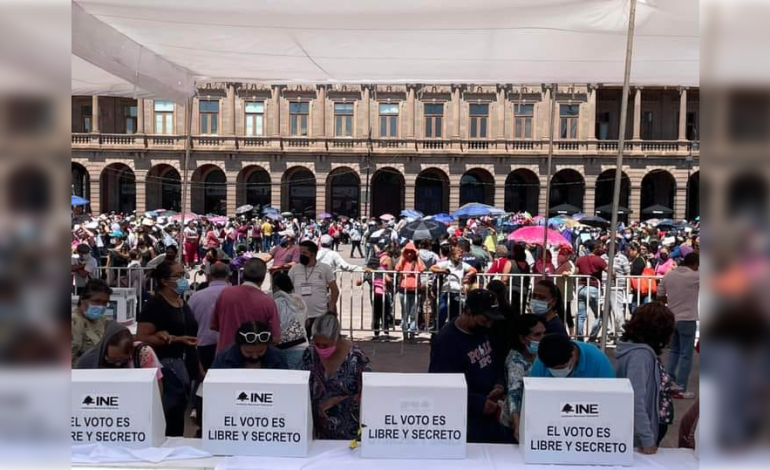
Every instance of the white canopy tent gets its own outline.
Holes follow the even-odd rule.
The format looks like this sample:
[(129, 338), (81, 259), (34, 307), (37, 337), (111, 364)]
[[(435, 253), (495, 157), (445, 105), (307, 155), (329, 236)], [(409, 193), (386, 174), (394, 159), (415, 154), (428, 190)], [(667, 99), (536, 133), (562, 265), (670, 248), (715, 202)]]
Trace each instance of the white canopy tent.
[[(196, 85), (209, 81), (331, 83), (622, 83), (629, 0), (399, 0), (377, 1), (343, 0), (162, 0), (78, 0), (73, 2), (72, 93), (129, 96), (156, 96), (181, 102), (194, 93)], [(697, 85), (699, 80), (699, 29), (697, 0), (639, 0), (631, 82), (642, 85)]]
[[(219, 0), (77, 0), (72, 4), (72, 93), (135, 97), (156, 97), (190, 105), (197, 86), (212, 81), (284, 83), (578, 83), (623, 84), (620, 130), (626, 127), (629, 82), (641, 85), (697, 86), (699, 82), (699, 27), (698, 0), (386, 0)], [(613, 206), (618, 208), (625, 136), (619, 135)], [(613, 289), (606, 288), (603, 316), (602, 349), (606, 346), (607, 321)], [(555, 93), (551, 93), (550, 132), (548, 171), (550, 176), (554, 134)], [(190, 148), (190, 113), (185, 113), (187, 136), (184, 177), (186, 183)], [(609, 255), (614, 260), (617, 211), (613, 210)], [(611, 271), (606, 280), (611, 287), (614, 275)]]

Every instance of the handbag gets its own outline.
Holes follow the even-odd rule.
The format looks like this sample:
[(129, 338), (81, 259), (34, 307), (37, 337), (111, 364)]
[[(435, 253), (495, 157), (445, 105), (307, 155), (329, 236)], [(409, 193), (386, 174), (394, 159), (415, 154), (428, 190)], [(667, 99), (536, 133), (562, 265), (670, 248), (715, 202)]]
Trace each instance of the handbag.
[[(657, 280), (653, 279), (652, 280), (640, 278), (634, 278), (630, 281), (634, 290), (642, 294), (657, 293)], [(655, 272), (652, 268), (647, 267), (646, 266), (642, 272), (641, 276), (645, 277), (654, 278)]]
[(165, 411), (171, 410), (180, 407), (185, 407), (188, 402), (191, 385), (191, 381), (184, 358), (165, 358), (161, 359), (163, 379), (163, 406)]

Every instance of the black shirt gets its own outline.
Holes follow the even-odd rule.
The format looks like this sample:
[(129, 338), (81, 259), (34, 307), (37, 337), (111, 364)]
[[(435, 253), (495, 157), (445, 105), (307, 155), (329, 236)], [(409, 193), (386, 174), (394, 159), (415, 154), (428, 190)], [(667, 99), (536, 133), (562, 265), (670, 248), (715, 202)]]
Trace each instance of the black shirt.
[[(166, 331), (173, 336), (197, 336), (198, 324), (191, 310), (185, 301), (182, 307), (171, 306), (162, 295), (156, 295), (148, 300), (138, 317), (138, 323), (150, 323), (154, 325), (157, 331)], [(182, 358), (187, 347), (179, 342), (162, 347), (153, 348), (159, 359), (170, 358)]]
[(637, 256), (631, 263), (630, 274), (634, 276), (638, 276), (642, 275), (644, 270), (646, 266), (646, 263), (643, 257)]

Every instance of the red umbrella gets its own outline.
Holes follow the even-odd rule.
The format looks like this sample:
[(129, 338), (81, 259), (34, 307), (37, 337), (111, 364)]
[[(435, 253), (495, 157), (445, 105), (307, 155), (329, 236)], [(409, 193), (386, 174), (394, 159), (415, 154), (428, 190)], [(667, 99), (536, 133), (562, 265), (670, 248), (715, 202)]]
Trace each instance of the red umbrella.
[[(508, 240), (514, 240), (519, 242), (523, 242), (531, 244), (541, 245), (544, 239), (543, 226), (529, 226), (518, 229), (509, 235)], [(562, 236), (559, 232), (551, 229), (547, 229), (547, 244), (555, 246), (560, 246), (562, 245), (571, 246), (567, 239)]]

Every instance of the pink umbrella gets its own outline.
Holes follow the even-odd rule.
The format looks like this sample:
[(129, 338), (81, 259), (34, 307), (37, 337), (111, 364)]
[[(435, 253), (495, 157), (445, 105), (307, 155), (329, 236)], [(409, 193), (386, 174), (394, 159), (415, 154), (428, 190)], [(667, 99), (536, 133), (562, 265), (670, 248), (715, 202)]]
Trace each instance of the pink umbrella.
[[(515, 231), (508, 236), (508, 240), (515, 240), (515, 241), (538, 245), (542, 244), (544, 239), (543, 226), (526, 226)], [(551, 229), (547, 229), (547, 244), (555, 246), (559, 246), (563, 245), (570, 246), (570, 243), (558, 232)]]
[(381, 216), (380, 215), (380, 219), (384, 221), (389, 221), (394, 219), (395, 217), (391, 214), (385, 214)]
[[(185, 221), (188, 222), (192, 220), (198, 220), (200, 216), (194, 213), (190, 212), (186, 213), (185, 214)], [(176, 214), (171, 217), (171, 220), (178, 221), (180, 221), (182, 217), (182, 214)]]

